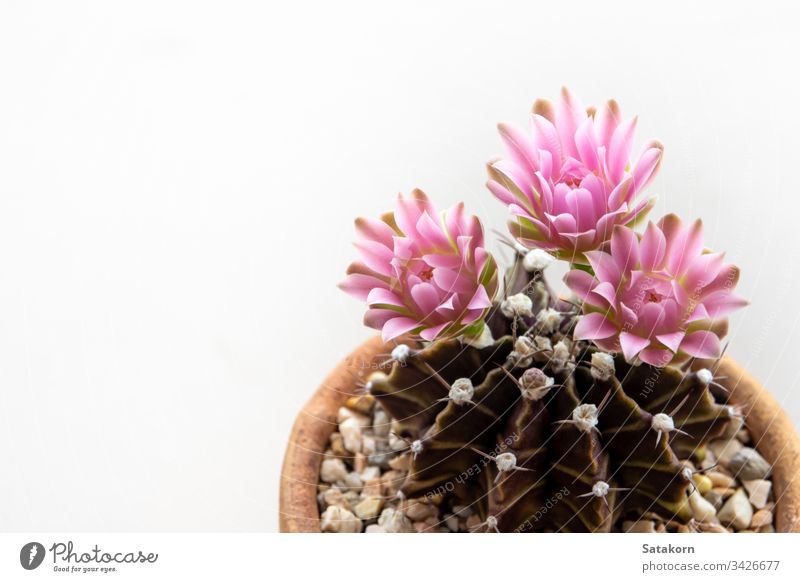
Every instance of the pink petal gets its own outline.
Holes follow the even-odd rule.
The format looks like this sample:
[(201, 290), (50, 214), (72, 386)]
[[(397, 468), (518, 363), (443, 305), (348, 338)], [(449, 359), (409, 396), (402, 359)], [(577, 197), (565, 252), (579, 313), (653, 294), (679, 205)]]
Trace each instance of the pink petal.
[(394, 257), (392, 250), (388, 248), (381, 243), (369, 240), (356, 240), (354, 244), (366, 265), (371, 269), (382, 275), (388, 276), (392, 276), (391, 262)]
[(467, 293), (471, 292), (474, 284), (465, 275), (467, 274), (458, 271), (444, 268), (435, 268), (433, 271), (433, 282), (442, 290), (449, 293)]
[(566, 202), (571, 212), (575, 218), (578, 231), (586, 231), (592, 229), (596, 226), (597, 220), (594, 210), (594, 201), (592, 195), (588, 190), (581, 188), (575, 188), (568, 193), (566, 197)]
[(660, 165), (663, 154), (663, 146), (657, 142), (644, 151), (634, 166), (632, 173), (633, 179), (633, 186), (635, 193), (642, 190), (654, 179)]
[(636, 233), (631, 229), (621, 226), (615, 226), (611, 239), (611, 254), (617, 264), (622, 272), (627, 272), (635, 268), (639, 261), (639, 242)]
[(624, 204), (632, 200), (634, 192), (632, 186), (633, 180), (629, 176), (623, 180), (613, 189), (608, 198), (608, 210), (616, 210)]
[(385, 283), (371, 276), (357, 273), (354, 273), (347, 276), (344, 281), (338, 284), (339, 288), (359, 300), (366, 301), (369, 294), (374, 288), (385, 285)]
[(384, 306), (404, 307), (404, 304), (401, 298), (397, 296), (398, 295), (389, 289), (379, 288), (374, 288), (368, 293), (367, 303), (371, 306), (379, 305)]
[(622, 332), (620, 335), (620, 343), (625, 359), (629, 362), (633, 362), (638, 354), (649, 345), (650, 341), (628, 332)]
[(567, 286), (580, 300), (584, 300), (596, 282), (596, 279), (590, 274), (581, 270), (576, 269), (568, 272), (564, 277), (564, 281)]
[(568, 233), (575, 233), (577, 228), (575, 219), (571, 214), (563, 213), (556, 216), (547, 214), (546, 216), (549, 220), (552, 234), (557, 235), (565, 232)]
[(596, 248), (597, 244), (595, 242), (597, 238), (596, 230), (592, 229), (578, 234), (566, 233), (561, 233), (560, 236), (571, 242), (571, 248), (576, 254), (590, 249)]
[(614, 260), (611, 255), (602, 251), (591, 251), (586, 253), (586, 257), (599, 280), (610, 282), (616, 288), (621, 278), (621, 272), (618, 265)]
[(430, 341), (434, 340), (444, 329), (451, 325), (449, 322), (445, 322), (436, 326), (428, 328), (421, 330), (420, 335), (424, 340)]
[(455, 254), (426, 254), (421, 257), (425, 263), (432, 267), (438, 267), (451, 269), (458, 268), (462, 262), (462, 258)]
[(676, 276), (680, 276), (703, 251), (703, 235), (702, 222), (698, 220), (688, 227), (684, 226), (680, 218), (673, 214), (669, 214), (662, 218), (657, 224), (670, 244), (669, 253), (667, 263), (670, 272)]
[(362, 238), (378, 242), (390, 249), (393, 245), (393, 238), (397, 233), (387, 224), (381, 220), (368, 217), (362, 217), (355, 220), (355, 226), (357, 234)]
[(440, 303), (439, 293), (433, 285), (429, 283), (421, 283), (412, 287), (410, 292), (413, 299), (419, 309), (420, 313), (427, 315), (434, 311)]
[(593, 120), (587, 117), (575, 133), (575, 142), (578, 153), (581, 160), (591, 171), (596, 171), (600, 169), (600, 161), (598, 157), (597, 144), (594, 134)]
[(593, 340), (609, 338), (617, 333), (618, 329), (601, 313), (589, 313), (581, 317), (574, 329), (574, 338), (581, 340)]
[(652, 222), (648, 224), (639, 246), (641, 267), (645, 271), (653, 271), (659, 269), (664, 259), (666, 251), (666, 240), (662, 231)]
[(407, 317), (395, 317), (395, 318), (388, 320), (383, 326), (381, 335), (384, 342), (387, 342), (420, 326), (419, 322)]
[(595, 115), (595, 131), (599, 144), (606, 146), (606, 150), (610, 146), (611, 138), (616, 128), (622, 119), (618, 104), (614, 101), (610, 100), (601, 107)]
[(414, 190), (408, 199), (399, 194), (394, 215), (395, 221), (402, 233), (408, 236), (414, 236), (416, 233), (416, 225), (420, 217), (424, 211), (429, 210), (431, 214), (436, 214), (435, 209), (425, 194), (418, 190)]
[(484, 286), (480, 285), (476, 290), (475, 293), (468, 303), (467, 309), (471, 310), (476, 309), (485, 309), (492, 306), (492, 302), (488, 295)]
[[(698, 293), (710, 284), (714, 282), (723, 266), (724, 255), (721, 253), (709, 253), (694, 258), (688, 266), (688, 270), (683, 279), (682, 284), (684, 288), (693, 292)], [(670, 272), (679, 277), (685, 271), (679, 270)]]
[[(595, 286), (589, 295), (593, 294), (605, 301), (605, 305), (602, 305), (616, 311), (616, 288), (611, 283), (604, 281)], [(602, 304), (602, 301), (589, 301), (594, 305)]]
[(387, 321), (398, 317), (398, 312), (393, 310), (370, 308), (365, 314), (363, 320), (364, 325), (373, 329), (381, 329)]
[(437, 219), (435, 220), (426, 210), (419, 219), (416, 225), (416, 229), (418, 233), (433, 245), (439, 248), (447, 248), (451, 243), (442, 231), (441, 224)]
[(510, 125), (501, 123), (498, 128), (501, 138), (512, 160), (518, 165), (531, 174), (538, 171), (539, 167), (535, 155), (536, 148), (530, 137), (515, 127)]
[(673, 359), (673, 355), (670, 351), (654, 348), (648, 348), (641, 351), (638, 356), (641, 361), (656, 367), (664, 367)]
[(634, 135), (636, 127), (637, 119), (633, 118), (620, 124), (615, 130), (612, 136), (608, 149), (607, 165), (610, 178), (612, 182), (619, 182), (624, 175), (625, 167), (629, 160)]
[(554, 125), (544, 117), (533, 113), (531, 117), (533, 140), (535, 147), (540, 150), (544, 150), (549, 152), (553, 162), (560, 164), (562, 157), (561, 147), (557, 131)]
[(715, 358), (720, 355), (721, 349), (719, 338), (713, 333), (709, 331), (696, 331), (686, 336), (680, 347), (681, 350), (691, 356), (699, 358)]
[(455, 308), (454, 305), (455, 294), (451, 294), (446, 300), (436, 307), (436, 312), (442, 315), (452, 314)]
[(564, 154), (577, 158), (578, 154), (575, 144), (574, 137), (578, 127), (583, 123), (587, 116), (585, 109), (575, 97), (571, 93), (568, 89), (563, 88), (561, 98), (556, 105), (555, 116), (555, 125), (558, 132), (561, 144)]
[(684, 339), (685, 335), (684, 331), (675, 331), (675, 332), (657, 335), (656, 339), (668, 348), (673, 352), (677, 352), (683, 339)]
[(516, 197), (507, 189), (495, 180), (489, 180), (486, 185), (492, 194), (502, 202), (507, 205), (517, 201)]
[(739, 309), (747, 306), (750, 303), (746, 300), (729, 292), (722, 292), (717, 295), (704, 299), (704, 304), (708, 311), (709, 317), (713, 319), (724, 317)]

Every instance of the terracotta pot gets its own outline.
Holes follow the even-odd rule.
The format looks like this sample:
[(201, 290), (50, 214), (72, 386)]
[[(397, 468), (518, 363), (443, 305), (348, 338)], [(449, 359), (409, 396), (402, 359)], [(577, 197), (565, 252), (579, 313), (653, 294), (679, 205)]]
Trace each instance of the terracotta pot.
[[(374, 362), (376, 354), (387, 354), (391, 350), (376, 337), (364, 343), (334, 369), (318, 389), (297, 417), (288, 442), (282, 470), (280, 492), (280, 532), (319, 532), (319, 513), (316, 498), (320, 464), (329, 437), (336, 427), (337, 410), (356, 389), (355, 377)], [(720, 367), (719, 375), (727, 378), (722, 382), (731, 392), (731, 401), (744, 407), (747, 419), (747, 426), (760, 452), (774, 467), (772, 478), (776, 501), (775, 520), (776, 530), (780, 532), (800, 532), (800, 441), (790, 420), (769, 392), (732, 359), (724, 358)]]

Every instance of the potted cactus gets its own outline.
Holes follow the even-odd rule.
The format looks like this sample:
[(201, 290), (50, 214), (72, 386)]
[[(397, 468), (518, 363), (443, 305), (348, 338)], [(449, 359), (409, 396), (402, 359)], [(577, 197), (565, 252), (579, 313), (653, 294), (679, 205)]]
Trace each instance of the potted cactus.
[[(478, 531), (482, 532), (643, 531), (796, 531), (798, 527), (798, 443), (793, 427), (765, 391), (731, 360), (723, 357), (728, 315), (746, 304), (735, 292), (740, 270), (704, 246), (702, 222), (685, 223), (674, 214), (646, 223), (654, 201), (643, 194), (660, 167), (664, 147), (652, 140), (632, 159), (635, 119), (624, 120), (615, 101), (586, 111), (566, 89), (557, 103), (535, 102), (529, 131), (499, 125), (507, 155), (490, 161), (488, 190), (510, 210), (509, 237), (501, 237), (515, 255), (503, 274), (485, 246), (483, 225), (460, 204), (441, 213), (421, 190), (398, 198), (394, 211), (379, 218), (356, 220), (358, 260), (351, 265), (341, 289), (367, 303), (365, 325), (381, 330), (381, 336), (359, 348), (323, 386), (298, 420), (285, 458), (280, 523), (283, 531)], [(565, 282), (573, 296), (558, 298), (547, 283), (546, 269), (556, 259), (570, 263)]]

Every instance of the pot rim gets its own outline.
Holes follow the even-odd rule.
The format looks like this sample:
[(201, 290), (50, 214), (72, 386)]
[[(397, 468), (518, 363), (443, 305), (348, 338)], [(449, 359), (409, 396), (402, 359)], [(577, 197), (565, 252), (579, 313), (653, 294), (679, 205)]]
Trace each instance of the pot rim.
[[(387, 352), (391, 349), (377, 335), (362, 343), (332, 370), (299, 413), (294, 423), (286, 449), (281, 474), (279, 509), (280, 532), (319, 532), (319, 514), (317, 502), (317, 489), (320, 466), (329, 437), (337, 425), (337, 411), (357, 389), (354, 379), (365, 366), (370, 366), (377, 354)], [(719, 364), (718, 374), (725, 378), (722, 382), (730, 392), (730, 401), (743, 409), (751, 436), (759, 451), (773, 467), (772, 478), (775, 500), (775, 526), (777, 532), (800, 533), (800, 441), (791, 420), (771, 394), (737, 362), (726, 355)]]

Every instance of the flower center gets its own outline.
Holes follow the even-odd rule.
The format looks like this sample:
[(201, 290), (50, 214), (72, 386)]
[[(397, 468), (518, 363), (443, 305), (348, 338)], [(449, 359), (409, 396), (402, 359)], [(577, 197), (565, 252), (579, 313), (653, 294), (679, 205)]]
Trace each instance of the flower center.
[(652, 289), (645, 292), (645, 296), (644, 298), (645, 302), (652, 303), (660, 303), (664, 297)]
[(425, 281), (430, 281), (433, 277), (433, 268), (431, 267), (427, 267), (420, 272), (419, 275), (420, 278)]

